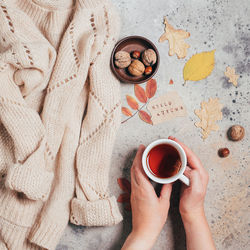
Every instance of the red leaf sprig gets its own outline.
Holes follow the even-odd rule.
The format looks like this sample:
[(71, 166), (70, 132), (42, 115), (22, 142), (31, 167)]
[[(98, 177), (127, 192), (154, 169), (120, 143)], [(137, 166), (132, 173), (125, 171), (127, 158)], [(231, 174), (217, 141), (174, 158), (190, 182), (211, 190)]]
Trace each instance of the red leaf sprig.
[[(137, 102), (137, 100), (133, 97), (128, 95), (126, 96), (127, 102), (131, 109), (136, 110), (136, 111), (133, 115), (132, 112), (129, 108), (125, 107), (122, 107), (122, 113), (129, 118), (121, 122), (124, 123), (133, 117), (138, 113), (141, 120), (149, 124), (153, 125), (151, 118), (151, 117), (147, 112), (142, 110), (147, 104), (150, 98), (151, 98), (155, 95), (157, 88), (157, 83), (155, 79), (151, 79), (147, 82), (146, 86), (146, 90), (142, 87), (137, 84), (134, 87), (134, 91), (135, 95), (138, 100)], [(143, 103), (144, 104), (140, 107), (138, 101)]]
[(118, 178), (117, 181), (119, 186), (124, 193), (120, 194), (121, 195), (117, 198), (117, 202), (125, 204), (125, 210), (130, 211), (131, 211), (130, 197), (131, 195), (131, 183), (125, 178)]

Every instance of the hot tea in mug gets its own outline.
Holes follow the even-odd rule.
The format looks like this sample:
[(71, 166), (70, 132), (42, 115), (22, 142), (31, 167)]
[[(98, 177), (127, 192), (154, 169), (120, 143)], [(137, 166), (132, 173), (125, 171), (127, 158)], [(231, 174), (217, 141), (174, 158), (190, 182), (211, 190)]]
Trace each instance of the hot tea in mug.
[(153, 142), (147, 146), (143, 154), (142, 160), (142, 164), (145, 172), (149, 178), (156, 182), (164, 184), (173, 182), (179, 179), (187, 185), (189, 185), (189, 179), (183, 175), (186, 167), (187, 161), (186, 155), (183, 149), (179, 144), (174, 141), (167, 139), (160, 139)]
[(147, 161), (148, 167), (154, 175), (160, 178), (168, 178), (173, 176), (177, 174), (181, 168), (181, 161), (180, 156), (178, 152), (173, 146), (166, 144), (161, 144), (156, 146), (150, 150), (147, 156)]

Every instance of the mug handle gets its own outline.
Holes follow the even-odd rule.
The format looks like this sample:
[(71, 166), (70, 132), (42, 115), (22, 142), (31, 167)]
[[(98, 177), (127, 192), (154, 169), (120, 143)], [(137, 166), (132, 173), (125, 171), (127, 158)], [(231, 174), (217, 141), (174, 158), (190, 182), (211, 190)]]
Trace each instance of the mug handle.
[(179, 178), (185, 185), (190, 186), (190, 181), (186, 176), (182, 174)]

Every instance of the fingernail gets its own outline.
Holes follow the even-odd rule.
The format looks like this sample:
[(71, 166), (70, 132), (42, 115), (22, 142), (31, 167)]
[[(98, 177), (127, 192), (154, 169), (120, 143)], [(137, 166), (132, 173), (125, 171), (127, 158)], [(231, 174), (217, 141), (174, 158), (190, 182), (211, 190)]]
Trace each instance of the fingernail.
[(169, 135), (168, 139), (174, 140), (175, 138), (176, 137), (170, 136)]

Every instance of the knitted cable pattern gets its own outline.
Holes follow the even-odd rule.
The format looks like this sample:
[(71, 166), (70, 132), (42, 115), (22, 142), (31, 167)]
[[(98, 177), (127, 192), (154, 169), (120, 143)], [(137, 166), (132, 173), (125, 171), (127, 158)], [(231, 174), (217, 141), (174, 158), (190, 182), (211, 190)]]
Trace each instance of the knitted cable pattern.
[(0, 45), (2, 49), (0, 56), (0, 79), (1, 83), (0, 94), (0, 246), (9, 249), (54, 249), (62, 234), (69, 220), (78, 225), (96, 226), (113, 225), (122, 220), (115, 197), (109, 195), (108, 184), (109, 167), (114, 141), (120, 122), (120, 92), (119, 83), (110, 72), (109, 63), (111, 51), (119, 33), (119, 17), (109, 1), (93, 0), (63, 0), (59, 1), (45, 0), (0, 0)]

